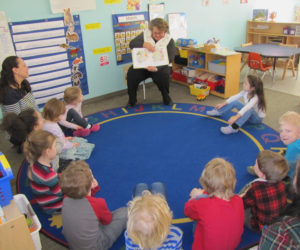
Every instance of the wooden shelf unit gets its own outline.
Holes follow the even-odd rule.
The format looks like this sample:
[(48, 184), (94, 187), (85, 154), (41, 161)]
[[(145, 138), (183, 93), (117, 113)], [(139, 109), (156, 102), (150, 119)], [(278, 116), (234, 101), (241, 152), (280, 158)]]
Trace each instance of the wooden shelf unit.
[[(194, 68), (198, 72), (206, 72), (214, 74), (219, 76), (223, 76), (225, 78), (225, 82), (224, 93), (222, 93), (215, 91), (210, 91), (210, 94), (212, 94), (222, 98), (228, 98), (233, 95), (239, 93), (240, 77), (240, 73), (241, 53), (235, 53), (230, 55), (226, 55), (226, 56), (204, 50), (205, 49), (197, 49), (193, 48), (181, 47), (182, 50), (187, 50), (188, 63), (187, 67)], [(225, 70), (225, 74), (217, 73), (209, 70), (208, 63), (214, 60), (218, 60), (220, 59), (225, 60), (226, 69)], [(190, 66), (190, 56), (197, 54), (205, 54), (205, 68), (200, 68)], [(181, 69), (186, 66), (173, 63), (173, 70), (175, 71)], [(174, 82), (179, 83), (187, 86), (191, 85), (189, 83), (181, 81), (174, 79), (171, 80)]]
[[(298, 44), (298, 47), (300, 47), (300, 22), (264, 22), (252, 21), (248, 21), (247, 26), (247, 39), (246, 37), (247, 42), (260, 43), (275, 43), (294, 44)], [(284, 34), (284, 28), (292, 28), (298, 31), (296, 35)]]

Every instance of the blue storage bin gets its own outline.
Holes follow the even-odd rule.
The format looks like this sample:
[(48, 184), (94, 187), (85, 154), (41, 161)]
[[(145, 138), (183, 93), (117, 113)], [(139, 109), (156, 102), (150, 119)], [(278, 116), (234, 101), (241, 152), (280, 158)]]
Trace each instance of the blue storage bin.
[(5, 156), (1, 151), (0, 154), (0, 170), (2, 174), (0, 176), (3, 176), (1, 177), (0, 178), (0, 204), (2, 207), (8, 205), (13, 198), (12, 189), (11, 190), (10, 180), (14, 177), (9, 163), (8, 162)]

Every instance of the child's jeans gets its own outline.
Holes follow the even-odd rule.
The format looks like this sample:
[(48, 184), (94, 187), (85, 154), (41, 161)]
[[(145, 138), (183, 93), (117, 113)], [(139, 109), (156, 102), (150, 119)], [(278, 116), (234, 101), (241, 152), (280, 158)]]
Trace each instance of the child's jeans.
[(142, 196), (143, 191), (148, 190), (153, 194), (158, 194), (156, 193), (162, 194), (165, 199), (167, 200), (167, 195), (166, 188), (164, 184), (160, 182), (155, 182), (151, 184), (150, 189), (147, 184), (143, 183), (141, 183), (137, 184), (133, 191), (133, 197), (140, 196)]
[[(256, 111), (252, 108), (253, 109), (248, 110), (243, 116), (238, 119), (235, 123), (240, 127), (245, 123), (248, 121), (249, 122), (253, 124), (257, 124), (262, 123), (263, 118), (259, 117)], [(219, 109), (218, 110), (221, 115), (235, 108), (239, 110), (240, 110), (245, 106), (242, 102), (238, 101), (234, 101), (230, 103)]]

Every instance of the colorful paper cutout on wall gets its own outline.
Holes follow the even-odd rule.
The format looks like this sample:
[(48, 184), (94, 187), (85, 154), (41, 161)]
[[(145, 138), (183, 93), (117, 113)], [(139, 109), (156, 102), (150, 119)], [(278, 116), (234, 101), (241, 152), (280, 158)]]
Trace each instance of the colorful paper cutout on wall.
[(140, 10), (140, 0), (127, 0), (127, 10), (132, 11), (136, 10)]

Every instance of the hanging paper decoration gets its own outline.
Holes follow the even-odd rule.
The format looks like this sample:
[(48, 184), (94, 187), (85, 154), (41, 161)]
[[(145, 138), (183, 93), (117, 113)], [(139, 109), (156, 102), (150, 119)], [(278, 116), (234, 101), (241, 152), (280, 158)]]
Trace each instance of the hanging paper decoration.
[(210, 4), (210, 0), (202, 0), (202, 6), (208, 6)]
[(66, 8), (64, 17), (9, 23), (9, 26), (15, 51), (17, 56), (23, 58), (29, 69), (29, 76), (28, 81), (30, 82), (36, 102), (41, 106), (52, 98), (62, 99), (65, 88), (72, 86), (79, 86), (82, 90), (83, 95), (89, 94), (82, 38), (81, 35), (80, 19), (78, 15), (72, 16), (69, 9)]

